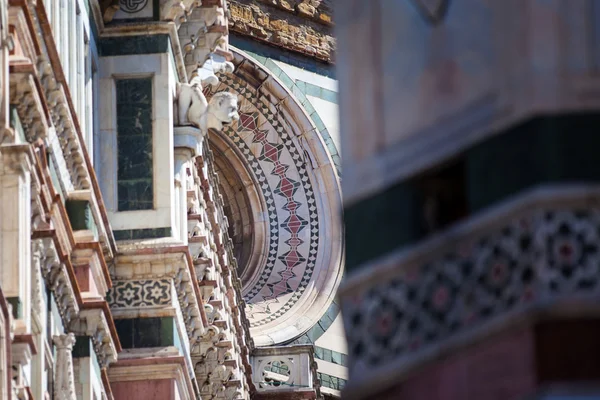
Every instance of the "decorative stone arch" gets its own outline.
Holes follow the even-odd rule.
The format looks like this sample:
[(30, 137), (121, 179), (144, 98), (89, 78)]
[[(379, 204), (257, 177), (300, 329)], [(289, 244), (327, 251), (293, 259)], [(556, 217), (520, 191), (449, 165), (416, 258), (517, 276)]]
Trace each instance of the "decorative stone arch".
[(330, 154), (315, 125), (295, 96), (268, 70), (241, 50), (231, 49), (234, 55), (235, 74), (220, 76), (221, 84), (208, 93), (228, 91), (237, 95), (239, 99), (240, 122), (222, 132), (209, 135), (219, 173), (221, 190), (231, 227), (230, 233), (236, 246), (241, 280), (253, 337), (256, 345), (269, 345), (288, 342), (303, 334), (316, 324), (331, 304), (342, 275), (343, 255), (342, 249), (341, 194), (338, 175)]

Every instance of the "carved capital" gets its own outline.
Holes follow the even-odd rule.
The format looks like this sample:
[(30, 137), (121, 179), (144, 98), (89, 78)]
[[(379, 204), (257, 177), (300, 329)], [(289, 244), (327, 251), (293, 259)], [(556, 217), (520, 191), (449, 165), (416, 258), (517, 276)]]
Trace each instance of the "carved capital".
[(59, 351), (61, 350), (72, 351), (73, 347), (76, 342), (76, 341), (75, 337), (73, 333), (69, 333), (65, 335), (57, 335), (53, 336), (53, 342)]
[(2, 172), (5, 174), (23, 174), (30, 171), (32, 163), (30, 151), (30, 146), (27, 144), (10, 144), (0, 146), (0, 164), (2, 167)]

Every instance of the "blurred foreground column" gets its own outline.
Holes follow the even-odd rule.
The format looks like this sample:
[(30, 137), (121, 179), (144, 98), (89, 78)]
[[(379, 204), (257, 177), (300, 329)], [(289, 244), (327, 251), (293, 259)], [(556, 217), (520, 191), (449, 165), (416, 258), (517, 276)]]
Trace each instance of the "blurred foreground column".
[(600, 381), (600, 118), (600, 2), (563, 0), (369, 0), (337, 0), (336, 7), (345, 211), (347, 279), (340, 291), (350, 355), (350, 376), (344, 397), (348, 399), (506, 400), (566, 395), (576, 400), (585, 394), (600, 394), (593, 382)]

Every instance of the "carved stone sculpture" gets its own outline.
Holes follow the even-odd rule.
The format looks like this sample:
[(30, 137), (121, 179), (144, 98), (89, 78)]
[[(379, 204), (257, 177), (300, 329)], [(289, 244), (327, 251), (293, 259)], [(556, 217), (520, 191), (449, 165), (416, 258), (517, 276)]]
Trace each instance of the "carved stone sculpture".
[(219, 131), (223, 130), (223, 125), (229, 124), (239, 119), (236, 96), (226, 92), (216, 93), (208, 103), (202, 91), (201, 77), (196, 75), (189, 84), (179, 84), (177, 91), (177, 97), (176, 101), (177, 105), (178, 125), (193, 125), (198, 127), (205, 136), (210, 128)]
[(179, 16), (186, 12), (186, 7), (184, 2), (180, 0), (162, 0), (160, 10), (161, 19), (164, 20), (174, 21)]
[(237, 97), (231, 93), (225, 92), (219, 92), (212, 97), (209, 103), (207, 112), (203, 115), (201, 117), (199, 125), (203, 132), (206, 132), (210, 129), (214, 129), (218, 131), (222, 130), (224, 125), (230, 124), (239, 119)]
[(201, 80), (202, 86), (210, 85), (215, 87), (219, 82), (219, 78), (215, 75), (218, 73), (232, 73), (234, 70), (234, 64), (226, 60), (224, 56), (213, 53), (204, 63), (202, 67), (197, 70), (197, 73)]
[(188, 214), (199, 214), (200, 210), (200, 208), (198, 200), (195, 197), (188, 202)]
[(195, 115), (201, 115), (208, 109), (208, 103), (202, 91), (202, 86), (201, 79), (197, 74), (187, 83), (178, 84), (176, 96), (177, 114), (176, 112), (177, 119), (176, 123), (179, 125), (189, 125), (191, 121), (190, 114), (191, 109), (192, 118)]

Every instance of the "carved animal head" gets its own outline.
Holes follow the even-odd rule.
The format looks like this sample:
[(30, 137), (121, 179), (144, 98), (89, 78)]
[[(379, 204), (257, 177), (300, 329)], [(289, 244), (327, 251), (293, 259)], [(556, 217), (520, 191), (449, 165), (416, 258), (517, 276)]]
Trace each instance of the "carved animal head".
[(208, 106), (212, 114), (223, 124), (229, 124), (236, 120), (239, 120), (237, 97), (231, 93), (225, 92), (218, 92), (211, 99)]

